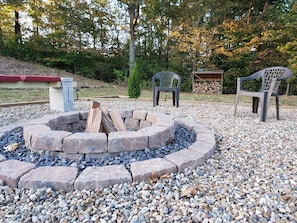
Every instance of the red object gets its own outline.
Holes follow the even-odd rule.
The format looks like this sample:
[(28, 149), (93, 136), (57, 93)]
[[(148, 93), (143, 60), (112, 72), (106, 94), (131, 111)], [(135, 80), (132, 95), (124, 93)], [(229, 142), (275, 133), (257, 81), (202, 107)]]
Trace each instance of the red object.
[(20, 75), (22, 76), (12, 75), (0, 75), (0, 82), (16, 82), (20, 81), (27, 82), (60, 82), (61, 80), (61, 78), (57, 76), (28, 76)]
[(15, 82), (22, 81), (21, 77), (19, 76), (2, 75), (0, 75), (0, 82)]
[(61, 78), (57, 76), (21, 76), (22, 81), (25, 82), (60, 82), (61, 80)]

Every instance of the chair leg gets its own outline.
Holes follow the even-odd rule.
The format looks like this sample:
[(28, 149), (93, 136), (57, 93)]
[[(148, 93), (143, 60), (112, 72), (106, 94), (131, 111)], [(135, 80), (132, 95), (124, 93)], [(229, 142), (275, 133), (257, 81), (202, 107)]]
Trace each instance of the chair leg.
[(153, 90), (153, 107), (157, 106), (156, 105), (156, 92), (154, 88)]
[(177, 90), (176, 93), (176, 107), (179, 107), (179, 90)]
[(173, 102), (173, 106), (175, 106), (176, 102), (175, 104), (176, 97), (175, 92), (174, 90), (172, 93)]
[(237, 107), (239, 99), (239, 94), (236, 94), (235, 104), (234, 115), (235, 116), (236, 115)]
[(257, 113), (258, 112), (259, 98), (257, 97), (253, 97), (253, 104), (252, 111), (253, 113)]
[(277, 120), (280, 120), (279, 111), (279, 99), (278, 95), (275, 96), (276, 100), (276, 112)]
[(262, 102), (263, 100), (261, 111), (260, 117), (260, 121), (266, 122), (267, 117), (268, 105), (269, 101), (268, 100), (268, 92), (264, 92), (264, 96)]
[(159, 105), (159, 101), (160, 91), (157, 91), (156, 96), (156, 105)]

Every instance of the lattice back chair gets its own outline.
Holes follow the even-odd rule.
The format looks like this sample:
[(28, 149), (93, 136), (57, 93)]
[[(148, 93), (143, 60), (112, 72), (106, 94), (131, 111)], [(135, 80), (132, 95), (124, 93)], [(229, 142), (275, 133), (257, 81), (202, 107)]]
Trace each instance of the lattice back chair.
[[(276, 100), (276, 115), (278, 120), (280, 119), (279, 114), (279, 98), (278, 89), (282, 80), (289, 78), (292, 74), (291, 70), (285, 67), (269, 67), (271, 68), (266, 68), (259, 71), (247, 77), (239, 77), (237, 80), (237, 90), (235, 106), (234, 115), (236, 114), (238, 102), (241, 95), (249, 96), (253, 96), (253, 112), (257, 114), (259, 100), (261, 105), (260, 121), (266, 121), (267, 116), (267, 112), (271, 96), (275, 96)], [(261, 87), (259, 91), (251, 91), (243, 89), (243, 82), (245, 81), (259, 79), (257, 78), (261, 78)]]
[[(155, 74), (152, 79), (153, 95), (153, 106), (159, 105), (159, 100), (160, 92), (172, 92), (173, 104), (173, 106), (179, 107), (179, 98), (181, 82), (181, 77), (177, 74), (173, 72), (169, 71), (162, 71)], [(178, 80), (177, 81), (176, 85), (174, 85), (174, 80)]]

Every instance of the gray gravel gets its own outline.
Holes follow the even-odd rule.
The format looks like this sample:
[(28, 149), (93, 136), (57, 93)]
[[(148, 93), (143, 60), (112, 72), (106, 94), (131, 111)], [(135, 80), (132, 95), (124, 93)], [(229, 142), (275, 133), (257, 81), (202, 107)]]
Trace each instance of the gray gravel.
[[(293, 222), (297, 222), (297, 109), (286, 109), (281, 107), (281, 121), (276, 120), (274, 106), (269, 109), (267, 123), (260, 122), (257, 114), (251, 113), (251, 106), (239, 106), (237, 116), (233, 116), (234, 105), (228, 105), (198, 102), (194, 103), (181, 102), (179, 108), (172, 107), (171, 102), (160, 101), (161, 105), (154, 108), (151, 102), (139, 101), (120, 100), (116, 101), (101, 101), (105, 105), (114, 109), (142, 109), (171, 114), (177, 117), (192, 116), (198, 122), (214, 131), (217, 135), (222, 136), (215, 154), (202, 166), (176, 174), (171, 174), (159, 180), (136, 183), (116, 185), (107, 188), (94, 191), (75, 191), (66, 193), (62, 191), (54, 191), (47, 188), (35, 190), (12, 189), (0, 183), (0, 214), (1, 222), (131, 222)], [(53, 112), (48, 110), (48, 105), (31, 105), (18, 107), (0, 108), (0, 126), (30, 120)], [(88, 110), (90, 102), (75, 102), (75, 110)]]

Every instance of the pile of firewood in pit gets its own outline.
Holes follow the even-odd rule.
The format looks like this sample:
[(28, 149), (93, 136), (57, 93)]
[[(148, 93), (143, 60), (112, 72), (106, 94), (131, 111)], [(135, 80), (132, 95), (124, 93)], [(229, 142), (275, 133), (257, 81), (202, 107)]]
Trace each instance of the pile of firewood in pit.
[(127, 131), (127, 129), (123, 121), (119, 112), (115, 111), (116, 110), (108, 111), (107, 107), (101, 106), (99, 102), (93, 101), (91, 105), (91, 107), (89, 111), (86, 125), (86, 129), (85, 131), (89, 133), (94, 133), (103, 132), (107, 134), (111, 132), (122, 131)]

